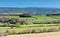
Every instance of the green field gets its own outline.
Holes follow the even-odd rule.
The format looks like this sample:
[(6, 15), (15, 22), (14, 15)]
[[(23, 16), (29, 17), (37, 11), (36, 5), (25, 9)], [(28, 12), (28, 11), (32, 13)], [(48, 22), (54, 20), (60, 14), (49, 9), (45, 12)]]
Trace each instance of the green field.
[(27, 20), (31, 20), (40, 21), (46, 21), (51, 20), (49, 21), (53, 20), (57, 20), (60, 19), (60, 16), (35, 16), (24, 18), (25, 17), (13, 16), (0, 16), (0, 19), (2, 17), (11, 18), (18, 19), (22, 19), (23, 21), (23, 19)]
[(50, 28), (60, 28), (60, 24), (51, 25), (49, 24), (33, 24), (31, 25), (22, 25), (19, 27), (14, 27), (13, 29), (10, 27), (0, 27), (0, 29), (12, 30), (17, 30), (18, 32), (21, 31), (29, 29), (40, 29), (38, 28), (42, 29), (46, 29), (46, 30)]
[[(0, 29), (13, 30), (17, 30), (18, 32), (21, 31), (29, 29), (38, 29), (38, 28), (42, 29), (46, 29), (46, 30), (50, 28), (60, 28), (60, 24), (32, 24), (24, 25), (26, 24), (22, 25), (19, 25), (19, 27), (14, 27), (13, 29), (10, 27), (0, 27)], [(60, 19), (60, 17), (58, 16), (54, 17), (56, 16), (52, 17), (44, 16), (34, 16), (26, 18), (17, 16), (1, 16), (0, 18), (4, 17), (7, 18), (11, 19), (11, 18), (23, 20), (29, 20), (27, 21), (33, 20), (37, 22), (42, 22), (45, 21), (43, 22), (48, 21), (56, 20)]]

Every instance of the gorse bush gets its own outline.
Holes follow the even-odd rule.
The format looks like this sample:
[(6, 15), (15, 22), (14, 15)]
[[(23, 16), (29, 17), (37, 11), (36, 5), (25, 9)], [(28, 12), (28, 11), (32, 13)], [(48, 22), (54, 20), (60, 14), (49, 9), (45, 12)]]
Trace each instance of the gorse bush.
[(34, 33), (34, 29), (27, 29), (22, 31), (18, 32), (21, 34), (33, 33)]
[(34, 32), (35, 33), (42, 33), (43, 31), (44, 30), (37, 28), (39, 29), (35, 29)]
[(21, 31), (13, 30), (6, 31), (6, 33), (10, 34), (8, 35), (19, 34), (26, 34), (35, 33), (39, 33), (50, 32), (54, 32), (59, 31), (59, 28), (47, 28), (49, 29), (45, 28), (34, 28), (36, 29), (32, 28), (28, 28), (30, 29), (25, 29)]
[(55, 32), (60, 30), (57, 28), (49, 28), (47, 32)]
[(19, 34), (23, 34), (32, 33), (42, 33), (48, 31), (45, 29), (37, 28), (39, 29), (27, 29), (19, 32)]
[(15, 30), (12, 30), (8, 31), (9, 36), (10, 35), (14, 34), (18, 34), (19, 33)]
[(37, 29), (27, 29), (20, 32), (20, 34), (24, 34), (31, 33), (39, 33), (50, 32), (55, 32), (60, 30), (57, 28), (48, 28), (50, 29), (42, 28), (44, 29), (39, 28)]
[(5, 31), (7, 30), (1, 29), (0, 30), (0, 37), (3, 36), (7, 36), (9, 34)]

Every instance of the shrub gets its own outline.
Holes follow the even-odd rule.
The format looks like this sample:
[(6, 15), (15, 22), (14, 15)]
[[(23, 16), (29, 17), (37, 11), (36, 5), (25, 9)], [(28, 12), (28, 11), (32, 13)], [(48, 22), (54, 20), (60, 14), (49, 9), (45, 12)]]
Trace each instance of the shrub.
[(60, 26), (59, 29), (60, 31)]
[(23, 31), (21, 31), (17, 34), (26, 34), (26, 31), (24, 29)]
[(19, 33), (15, 30), (10, 30), (8, 33), (10, 35)]
[(34, 33), (41, 33), (42, 31), (42, 29), (36, 29), (35, 28)]
[(27, 30), (20, 31), (19, 34), (23, 34), (34, 33), (34, 29), (25, 29)]
[(49, 28), (47, 32), (55, 32), (60, 30), (57, 28)]
[(9, 24), (16, 24), (16, 20), (12, 19), (8, 21), (11, 23)]
[(39, 29), (27, 29), (19, 32), (19, 34), (23, 34), (34, 33), (42, 33), (48, 31), (45, 29), (37, 28)]
[(7, 36), (8, 35), (6, 31), (6, 30), (1, 29), (0, 32), (0, 37), (3, 36)]
[(40, 33), (47, 32), (47, 29), (45, 28), (38, 28), (34, 30), (34, 33)]
[(47, 32), (47, 29), (45, 28), (43, 28), (43, 32)]
[(27, 29), (27, 31), (26, 29), (27, 33), (34, 33), (35, 29)]

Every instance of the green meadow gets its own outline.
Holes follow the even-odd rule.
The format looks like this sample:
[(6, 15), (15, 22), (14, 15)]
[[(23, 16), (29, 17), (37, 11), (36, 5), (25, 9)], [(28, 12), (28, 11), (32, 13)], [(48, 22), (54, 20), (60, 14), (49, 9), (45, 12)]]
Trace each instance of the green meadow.
[[(19, 25), (19, 27), (14, 27), (13, 29), (10, 27), (0, 27), (0, 29), (13, 30), (22, 31), (28, 29), (32, 28), (30, 29), (37, 29), (35, 28), (39, 29), (38, 28), (44, 29), (43, 28), (47, 29), (55, 27), (53, 28), (60, 28), (60, 24), (27, 24), (29, 25), (23, 24), (25, 25)], [(34, 16), (26, 18), (17, 16), (1, 16), (0, 18), (3, 17), (11, 19), (11, 18), (23, 20), (29, 20), (27, 21), (33, 20), (37, 22), (42, 22), (49, 21), (56, 20), (60, 19), (60, 17), (58, 16), (52, 16), (54, 17), (50, 16), (51, 17), (45, 16)]]

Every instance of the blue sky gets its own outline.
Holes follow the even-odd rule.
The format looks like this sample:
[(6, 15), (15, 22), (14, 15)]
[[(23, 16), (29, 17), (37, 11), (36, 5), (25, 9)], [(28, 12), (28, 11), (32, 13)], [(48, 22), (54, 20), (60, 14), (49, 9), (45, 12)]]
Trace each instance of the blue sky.
[(60, 0), (0, 0), (0, 7), (55, 7), (60, 8)]

